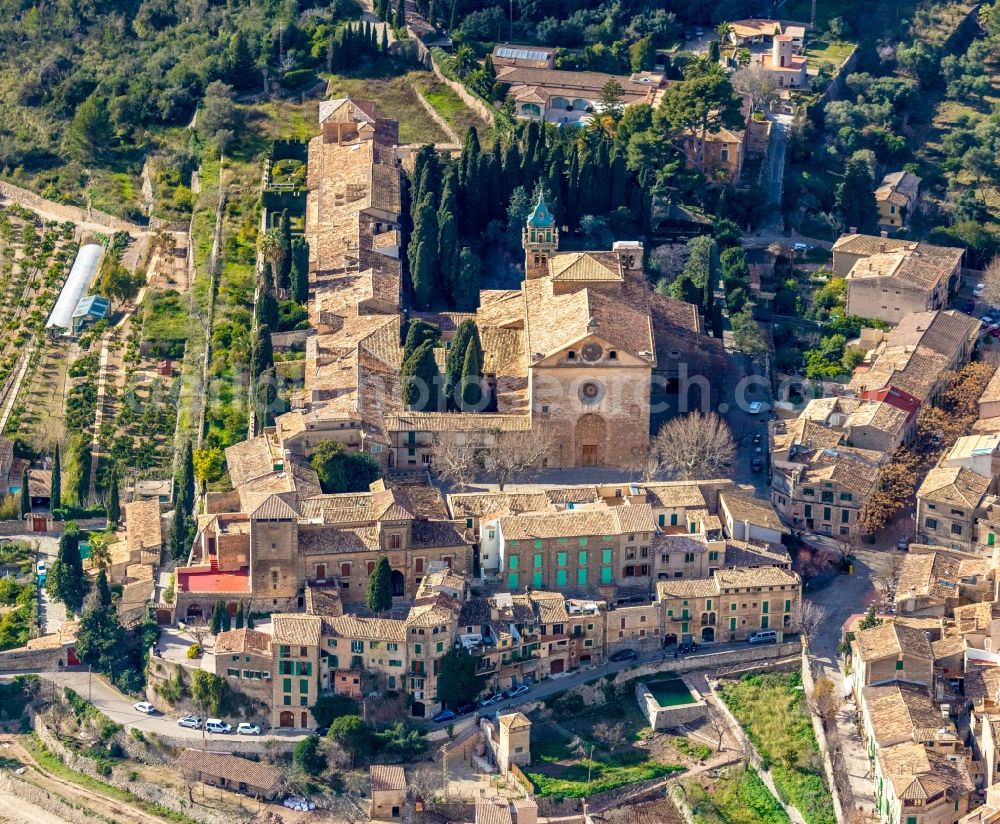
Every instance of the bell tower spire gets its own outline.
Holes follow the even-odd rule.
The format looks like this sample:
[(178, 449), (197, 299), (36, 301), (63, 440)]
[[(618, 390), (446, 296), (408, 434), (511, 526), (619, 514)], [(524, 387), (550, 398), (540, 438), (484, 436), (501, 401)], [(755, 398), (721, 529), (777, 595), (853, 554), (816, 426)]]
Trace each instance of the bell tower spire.
[(527, 280), (548, 275), (548, 258), (558, 247), (558, 230), (554, 216), (544, 201), (544, 193), (540, 192), (538, 200), (531, 214), (529, 215), (522, 233), (522, 244), (525, 251), (525, 273)]

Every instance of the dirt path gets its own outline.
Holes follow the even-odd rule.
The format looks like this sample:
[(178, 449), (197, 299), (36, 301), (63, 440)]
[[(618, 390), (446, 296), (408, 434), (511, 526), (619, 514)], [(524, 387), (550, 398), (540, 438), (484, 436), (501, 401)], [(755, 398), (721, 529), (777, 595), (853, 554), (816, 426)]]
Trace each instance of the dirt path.
[(113, 820), (135, 822), (142, 824), (162, 824), (166, 819), (151, 815), (128, 803), (99, 793), (53, 775), (42, 768), (27, 749), (10, 736), (0, 736), (0, 745), (4, 754), (16, 758), (29, 768), (24, 777), (32, 783), (62, 798), (71, 804), (83, 806), (98, 816), (106, 817), (110, 814)]
[(28, 801), (10, 793), (0, 792), (0, 822), (11, 822), (15, 824), (64, 824), (64, 819), (37, 806)]

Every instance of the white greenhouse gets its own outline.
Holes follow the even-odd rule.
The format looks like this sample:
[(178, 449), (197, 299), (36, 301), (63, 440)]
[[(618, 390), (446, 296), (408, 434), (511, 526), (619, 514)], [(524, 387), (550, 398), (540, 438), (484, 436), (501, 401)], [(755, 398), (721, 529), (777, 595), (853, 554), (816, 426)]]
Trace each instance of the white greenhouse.
[(96, 244), (87, 244), (80, 248), (69, 275), (46, 324), (46, 329), (56, 334), (65, 334), (73, 329), (73, 315), (80, 300), (86, 292), (98, 268), (103, 251), (103, 246)]

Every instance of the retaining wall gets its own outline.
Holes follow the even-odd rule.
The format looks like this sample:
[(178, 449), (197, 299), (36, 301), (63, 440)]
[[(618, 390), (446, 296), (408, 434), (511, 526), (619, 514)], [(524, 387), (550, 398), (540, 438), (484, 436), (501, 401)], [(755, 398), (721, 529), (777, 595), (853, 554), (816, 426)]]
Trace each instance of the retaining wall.
[(484, 102), (470, 93), (462, 84), (445, 76), (443, 72), (431, 56), (429, 57), (431, 69), (437, 78), (448, 87), (471, 109), (491, 126), (495, 126), (495, 116), (491, 108)]
[(641, 710), (647, 719), (652, 729), (658, 731), (674, 728), (693, 722), (706, 714), (707, 706), (702, 698), (686, 684), (685, 685), (692, 693), (694, 700), (690, 703), (667, 706), (661, 705), (645, 683), (641, 682), (636, 685), (636, 699)]
[(127, 766), (113, 766), (111, 775), (104, 775), (99, 772), (94, 760), (76, 753), (64, 746), (46, 726), (41, 715), (35, 715), (34, 728), (40, 740), (53, 752), (60, 757), (64, 764), (72, 770), (128, 792), (145, 801), (161, 805), (183, 815), (208, 824), (232, 824), (231, 816), (223, 816), (202, 808), (185, 799), (176, 796), (165, 788), (138, 778), (130, 781), (129, 774), (133, 771)]
[[(837, 821), (846, 821), (837, 783), (835, 779), (830, 751), (823, 723), (814, 713), (810, 712), (810, 716), (820, 751), (827, 781), (833, 800)], [(808, 657), (804, 648), (801, 660), (801, 672), (803, 685), (807, 698), (812, 695), (815, 684)]]
[(24, 670), (56, 670), (65, 666), (65, 657), (63, 647), (59, 647), (32, 650), (20, 648), (0, 652), (0, 673)]
[(88, 222), (105, 226), (112, 231), (125, 231), (134, 234), (144, 232), (145, 228), (133, 223), (93, 209), (84, 209), (47, 200), (32, 192), (5, 181), (0, 181), (0, 195), (6, 200), (33, 210), (44, 211), (65, 221), (71, 221), (75, 223)]

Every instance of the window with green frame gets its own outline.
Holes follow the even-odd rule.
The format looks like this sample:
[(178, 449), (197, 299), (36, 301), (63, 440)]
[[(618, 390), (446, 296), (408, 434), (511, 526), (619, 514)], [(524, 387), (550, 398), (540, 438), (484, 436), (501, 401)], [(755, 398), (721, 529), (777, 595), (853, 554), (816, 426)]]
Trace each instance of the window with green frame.
[(988, 538), (987, 542), (988, 546), (994, 546), (995, 542), (995, 535), (992, 531), (988, 534)]
[(769, 602), (767, 601), (763, 601), (762, 604), (762, 613), (764, 614), (768, 614), (769, 610)]
[(580, 550), (578, 553), (578, 565), (582, 566), (586, 566), (588, 562), (588, 556), (586, 550)]
[(734, 632), (737, 628), (737, 618), (735, 617), (731, 617), (730, 620), (730, 630)]
[(577, 584), (580, 586), (586, 586), (587, 582), (587, 568), (579, 568), (577, 574)]
[(611, 567), (601, 567), (601, 583), (606, 585), (613, 583), (613, 571)]
[(683, 622), (681, 625), (681, 630), (682, 634), (687, 633), (689, 628), (689, 624), (687, 622)]
[(786, 598), (785, 603), (784, 610), (786, 613), (791, 611), (791, 600), (787, 599)]
[(769, 620), (768, 616), (764, 615), (761, 620), (761, 628), (766, 630), (769, 626)]
[(508, 589), (513, 591), (519, 589), (519, 574), (516, 572), (510, 572), (508, 576)]
[(299, 693), (309, 693), (309, 680), (299, 680)]
[(542, 549), (543, 543), (541, 539), (535, 539), (534, 542), (534, 547), (538, 549)]
[(580, 546), (586, 546), (587, 544), (587, 538), (585, 537), (581, 537), (580, 536), (579, 541)]
[(510, 555), (508, 559), (508, 565), (510, 570), (518, 569), (519, 565), (519, 555)]
[(568, 554), (565, 552), (557, 552), (557, 562), (558, 566), (566, 566), (567, 562)]
[(602, 564), (611, 564), (613, 560), (613, 550), (609, 549), (602, 549)]
[(535, 553), (533, 557), (533, 564), (534, 568), (538, 569), (542, 568), (543, 564), (543, 557), (542, 553)]
[(291, 686), (292, 678), (286, 678), (282, 680), (282, 691), (285, 693), (291, 693)]
[(540, 571), (534, 571), (532, 581), (532, 586), (537, 589), (543, 588), (543, 573)]
[(556, 582), (557, 586), (562, 587), (567, 585), (567, 570), (561, 569), (557, 571)]

